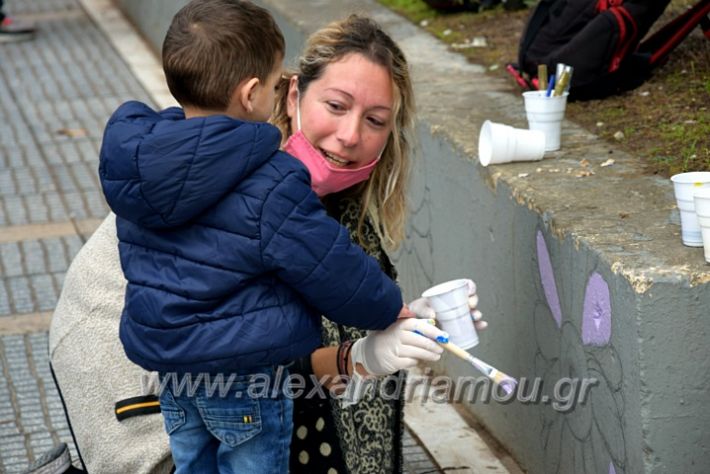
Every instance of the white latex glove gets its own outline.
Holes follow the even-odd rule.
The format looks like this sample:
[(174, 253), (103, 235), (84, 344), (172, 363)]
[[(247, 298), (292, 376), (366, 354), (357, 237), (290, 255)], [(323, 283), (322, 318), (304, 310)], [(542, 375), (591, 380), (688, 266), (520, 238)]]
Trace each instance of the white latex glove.
[[(391, 374), (399, 370), (415, 366), (419, 360), (430, 361), (436, 361), (440, 359), (443, 349), (431, 339), (439, 338), (440, 342), (448, 342), (448, 334), (421, 319), (412, 318), (398, 320), (382, 331), (370, 331), (367, 336), (354, 342), (351, 351), (353, 365), (356, 369), (359, 363), (371, 375), (379, 376)], [(420, 334), (413, 332), (417, 330)]]
[[(476, 329), (480, 331), (484, 329), (488, 326), (487, 322), (482, 320), (482, 313), (477, 309), (478, 299), (476, 292), (476, 285), (473, 280), (467, 279), (469, 294), (468, 302), (472, 319), (473, 318)], [(430, 319), (436, 319), (436, 313), (430, 305), (427, 299), (423, 297), (416, 299), (407, 305), (410, 310), (415, 313), (417, 318)]]

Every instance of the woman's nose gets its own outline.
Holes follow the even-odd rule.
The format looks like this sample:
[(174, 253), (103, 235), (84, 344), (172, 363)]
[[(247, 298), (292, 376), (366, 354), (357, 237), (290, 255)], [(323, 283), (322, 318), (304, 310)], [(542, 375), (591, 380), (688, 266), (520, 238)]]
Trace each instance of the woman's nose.
[(346, 147), (351, 147), (356, 145), (360, 139), (360, 122), (356, 117), (348, 116), (343, 118), (343, 119), (339, 125), (337, 132), (337, 139)]

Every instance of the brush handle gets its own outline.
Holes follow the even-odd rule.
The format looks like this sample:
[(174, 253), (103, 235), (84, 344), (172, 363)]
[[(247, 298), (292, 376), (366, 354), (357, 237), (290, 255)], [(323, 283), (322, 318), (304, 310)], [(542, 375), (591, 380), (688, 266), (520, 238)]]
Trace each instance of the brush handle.
[(554, 86), (554, 90), (552, 94), (553, 97), (561, 96), (564, 92), (571, 79), (571, 74), (568, 70), (564, 70), (564, 71), (557, 82), (558, 83)]
[(439, 344), (443, 347), (455, 355), (462, 359), (470, 362), (470, 358), (471, 358), (470, 354), (463, 349), (453, 343), (450, 342), (446, 343)]
[(483, 372), (483, 368), (490, 368), (490, 373), (486, 374), (494, 383), (499, 384), (506, 381), (511, 381), (515, 382), (515, 379), (484, 362), (479, 359), (472, 356), (463, 349), (453, 343), (449, 342), (450, 343), (440, 344), (440, 345), (458, 357), (471, 363)]
[(554, 87), (556, 78), (555, 74), (551, 74), (549, 77), (548, 81), (548, 85), (545, 96), (550, 97)]
[(538, 64), (538, 90), (546, 91), (548, 84), (548, 73), (546, 64)]

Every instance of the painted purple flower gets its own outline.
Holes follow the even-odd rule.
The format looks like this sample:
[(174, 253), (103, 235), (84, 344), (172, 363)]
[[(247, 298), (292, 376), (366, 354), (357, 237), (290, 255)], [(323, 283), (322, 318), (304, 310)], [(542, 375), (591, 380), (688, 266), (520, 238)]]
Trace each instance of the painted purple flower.
[(547, 246), (542, 232), (538, 230), (537, 235), (537, 247), (538, 263), (541, 280), (547, 302), (553, 317), (557, 323), (558, 328), (561, 324), (562, 314), (553, 270)]
[(582, 340), (585, 345), (603, 346), (608, 344), (611, 336), (611, 317), (610, 294), (608, 286), (606, 282), (600, 274), (595, 272), (590, 277), (586, 288), (583, 309)]
[[(570, 411), (559, 411), (550, 406), (541, 406), (541, 445), (544, 455), (544, 472), (552, 474), (566, 472), (595, 474), (607, 471), (611, 474), (624, 473), (627, 463), (626, 445), (623, 424), (625, 404), (622, 389), (623, 372), (620, 359), (611, 342), (611, 300), (608, 284), (597, 271), (590, 275), (585, 288), (581, 329), (577, 318), (563, 318), (562, 307), (567, 308), (580, 299), (576, 294), (558, 295), (552, 263), (542, 231), (538, 231), (536, 240), (538, 269), (545, 303), (541, 299), (536, 306), (533, 320), (537, 349), (534, 360), (535, 374), (542, 377), (544, 384), (543, 393), (552, 398), (552, 387), (563, 378), (577, 379), (594, 378), (599, 382), (589, 390), (587, 403), (579, 403)], [(581, 291), (569, 286), (570, 292)]]

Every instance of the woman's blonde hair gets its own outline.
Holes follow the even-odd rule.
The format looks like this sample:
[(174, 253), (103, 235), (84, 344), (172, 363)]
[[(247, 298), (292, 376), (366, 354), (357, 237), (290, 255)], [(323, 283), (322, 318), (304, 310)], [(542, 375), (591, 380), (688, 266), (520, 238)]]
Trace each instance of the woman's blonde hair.
[[(392, 130), (380, 160), (367, 181), (354, 187), (352, 191), (361, 201), (361, 211), (358, 221), (357, 236), (362, 240), (362, 229), (365, 218), (370, 218), (385, 248), (389, 250), (396, 249), (403, 239), (407, 211), (406, 196), (410, 165), (410, 144), (413, 124), (414, 98), (406, 58), (395, 42), (372, 19), (357, 15), (352, 15), (345, 19), (334, 22), (320, 29), (309, 37), (298, 65), (298, 88), (302, 98), (311, 82), (321, 77), (329, 64), (339, 61), (345, 56), (353, 53), (360, 54), (389, 71), (392, 81), (394, 97)], [(285, 140), (292, 133), (290, 120), (287, 114), (287, 103), (290, 75), (284, 75), (278, 90), (278, 98), (272, 121), (281, 131)]]

